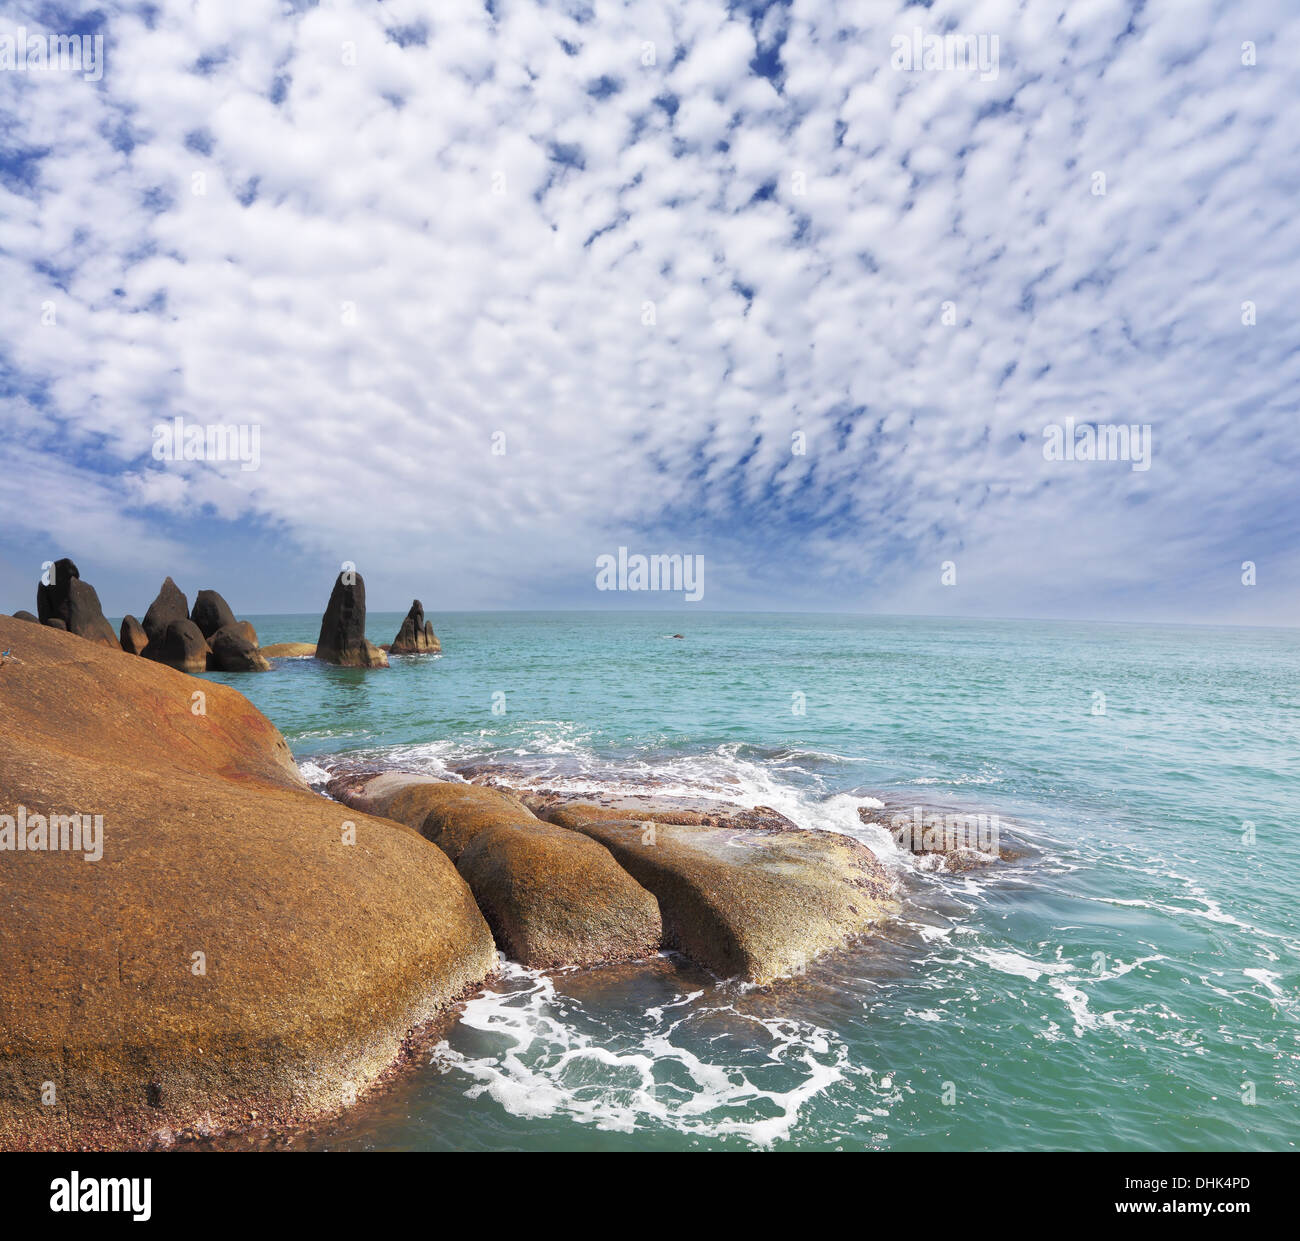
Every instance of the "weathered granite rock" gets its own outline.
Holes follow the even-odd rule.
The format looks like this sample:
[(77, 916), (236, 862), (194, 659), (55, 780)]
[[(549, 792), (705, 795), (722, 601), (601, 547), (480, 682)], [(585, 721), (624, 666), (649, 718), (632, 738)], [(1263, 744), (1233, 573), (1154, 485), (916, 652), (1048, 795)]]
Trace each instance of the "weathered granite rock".
[(614, 861), (606, 849), (574, 832), (540, 822), (517, 798), (493, 789), (398, 772), (375, 775), (363, 772), (336, 778), (326, 789), (350, 806), (415, 827), (444, 850), (468, 882), (504, 953), (532, 969), (634, 959), (657, 951), (662, 926), (656, 900)]
[(166, 577), (158, 594), (146, 612), (142, 624), (150, 643), (162, 637), (169, 624), (175, 621), (189, 620), (189, 610), (185, 595), (181, 592), (170, 576)]
[[(405, 827), (341, 807), (307, 790), (279, 733), (242, 695), (218, 683), (205, 683), (206, 712), (192, 712), (194, 681), (147, 660), (130, 660), (69, 635), (0, 617), (0, 645), (21, 655), (0, 674), (0, 717), (7, 721), (0, 753), (0, 814), (102, 814), (101, 859), (87, 862), (85, 850), (0, 853), (0, 1148), (88, 1149), (159, 1144), (188, 1129), (204, 1132), (292, 1123), (326, 1115), (362, 1093), (400, 1054), (404, 1041), (495, 968), (493, 939), (466, 885), (443, 853)], [(46, 1082), (54, 1082), (56, 1104), (42, 1102)]]
[(122, 650), (130, 654), (139, 655), (143, 654), (148, 642), (147, 636), (140, 622), (131, 614), (124, 617), (120, 627), (119, 639)]
[[(623, 867), (658, 899), (663, 921), (665, 943), (718, 973), (761, 983), (801, 972), (816, 954), (839, 946), (884, 920), (895, 905), (884, 869), (869, 850), (848, 836), (774, 825), (758, 827), (744, 825), (743, 808), (735, 807), (717, 823), (671, 823), (647, 817), (608, 819), (609, 808), (591, 807), (592, 814), (579, 803), (543, 808), (543, 818), (558, 820), (604, 844)], [(670, 806), (665, 814), (679, 818), (683, 813)]]
[(316, 652), (316, 645), (311, 643), (290, 642), (286, 643), (279, 643), (260, 648), (262, 654), (268, 658), (295, 658), (314, 657)]
[(244, 635), (237, 622), (218, 630), (210, 637), (207, 670), (228, 672), (251, 671), (270, 671), (271, 664)]
[(426, 621), (421, 602), (417, 598), (412, 604), (394, 640), (387, 648), (391, 654), (414, 654), (437, 653), (441, 651), (441, 644), (434, 633), (431, 623)]
[(932, 807), (894, 805), (882, 807), (860, 805), (856, 812), (863, 824), (887, 830), (899, 847), (924, 860), (931, 868), (959, 872), (989, 865), (999, 861), (1011, 861), (1025, 856), (1022, 850), (1001, 839), (1001, 830), (996, 816), (978, 813), (968, 814)]
[(56, 617), (52, 617), (43, 624), (58, 631), (67, 632), (67, 624), (61, 619)]
[(13, 619), (20, 620), (31, 623), (40, 623), (39, 618), (30, 612), (25, 610), (18, 610), (13, 615)]
[(144, 652), (145, 658), (184, 672), (193, 674), (206, 671), (209, 652), (208, 644), (199, 630), (187, 617), (169, 622), (162, 634), (149, 640)]
[(64, 558), (54, 563), (50, 571), (50, 584), (39, 584), (37, 590), (38, 618), (40, 622), (101, 644), (116, 648), (120, 645), (112, 627), (104, 616), (97, 594), (93, 587), (81, 580), (77, 566), (70, 559)]
[(364, 581), (359, 573), (339, 573), (323, 618), (316, 648), (316, 657), (326, 662), (346, 667), (388, 667), (387, 655), (367, 640), (365, 633), (366, 606)]
[(189, 619), (196, 624), (205, 637), (210, 639), (217, 631), (236, 622), (236, 617), (224, 598), (216, 590), (205, 589), (198, 591)]

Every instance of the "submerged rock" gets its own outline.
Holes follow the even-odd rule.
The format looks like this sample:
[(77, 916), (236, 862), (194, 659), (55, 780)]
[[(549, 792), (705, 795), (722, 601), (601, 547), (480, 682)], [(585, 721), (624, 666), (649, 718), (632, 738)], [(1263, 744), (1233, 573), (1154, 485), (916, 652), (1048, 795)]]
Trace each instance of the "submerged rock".
[(189, 621), (189, 611), (186, 598), (169, 575), (164, 581), (158, 594), (150, 605), (143, 619), (143, 627), (150, 643), (161, 638), (171, 623), (178, 621)]
[(291, 658), (314, 657), (316, 652), (316, 645), (311, 643), (288, 642), (274, 644), (260, 648), (262, 654), (268, 658)]
[(190, 674), (206, 671), (209, 648), (198, 627), (186, 618), (170, 621), (162, 633), (149, 641), (143, 654), (147, 659)]
[[(354, 1100), (396, 1060), (409, 1033), (438, 1016), (495, 968), (493, 940), (468, 888), (447, 857), (412, 831), (323, 799), (305, 787), (281, 734), (242, 695), (218, 683), (205, 683), (206, 713), (193, 713), (193, 684), (146, 660), (128, 660), (51, 630), (0, 617), (0, 650), (21, 643), (23, 657), (0, 674), (0, 714), (7, 722), (0, 769), (0, 832), (14, 833), (17, 814), (85, 813), (82, 849), (0, 852), (0, 907), (5, 910), (4, 950), (0, 954), (0, 1148), (89, 1149), (165, 1144), (187, 1128), (207, 1132), (298, 1122), (327, 1114)], [(44, 1083), (53, 1082), (58, 1106), (43, 1106)]]
[(1015, 860), (1023, 856), (1024, 852), (1001, 841), (1001, 825), (996, 815), (957, 812), (917, 806), (896, 807), (859, 806), (856, 813), (864, 825), (878, 827), (888, 832), (900, 848), (930, 862), (934, 867), (951, 871), (964, 871), (998, 862)]
[[(542, 817), (593, 837), (607, 848), (618, 862), (659, 900), (666, 944), (720, 974), (760, 983), (801, 972), (814, 957), (870, 930), (891, 914), (895, 901), (884, 869), (870, 851), (847, 835), (801, 830), (767, 808), (720, 807), (713, 811), (683, 810), (671, 800), (658, 817), (645, 805), (637, 807), (633, 817), (611, 818), (610, 807), (562, 801), (542, 809)], [(700, 822), (665, 821), (687, 819), (699, 815)], [(768, 826), (749, 825), (766, 819)]]
[(434, 633), (431, 623), (426, 621), (422, 604), (417, 598), (412, 604), (396, 636), (387, 649), (394, 654), (411, 654), (438, 653), (441, 649), (440, 642)]
[(229, 672), (248, 671), (269, 671), (271, 666), (268, 661), (259, 651), (255, 644), (249, 641), (236, 622), (217, 630), (211, 637), (207, 666), (209, 670)]
[(190, 617), (206, 638), (210, 638), (221, 629), (236, 623), (236, 618), (233, 611), (223, 597), (216, 590), (204, 589), (197, 593)]
[(322, 622), (316, 648), (316, 657), (326, 662), (346, 667), (388, 667), (387, 655), (366, 639), (365, 632), (366, 608), (364, 581), (359, 573), (340, 573), (334, 585)]
[(539, 821), (516, 797), (488, 788), (395, 772), (375, 776), (360, 772), (331, 782), (326, 789), (351, 806), (398, 821), (416, 829), (443, 849), (466, 879), (502, 950), (512, 959), (531, 968), (579, 966), (647, 957), (659, 948), (661, 923), (657, 900), (620, 867), (605, 848), (575, 832)]
[(130, 654), (139, 655), (143, 654), (148, 642), (147, 636), (140, 622), (131, 614), (124, 617), (120, 627), (119, 639), (122, 650)]
[(37, 589), (38, 619), (43, 624), (62, 629), (91, 641), (116, 648), (119, 643), (112, 627), (104, 616), (97, 593), (92, 586), (81, 580), (77, 566), (67, 557), (55, 562), (50, 571), (50, 584), (40, 584)]

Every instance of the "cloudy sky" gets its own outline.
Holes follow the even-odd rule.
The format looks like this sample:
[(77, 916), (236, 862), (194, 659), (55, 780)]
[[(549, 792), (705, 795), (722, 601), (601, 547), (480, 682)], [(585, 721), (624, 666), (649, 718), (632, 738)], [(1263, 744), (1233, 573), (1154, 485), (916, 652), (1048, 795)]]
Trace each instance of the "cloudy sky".
[[(561, 0), (187, 0), (63, 7), (20, 2), (0, 16), (0, 36), (102, 35), (103, 75), (12, 67), (0, 79), (0, 611), (32, 606), (41, 562), (71, 554), (113, 614), (143, 612), (165, 572), (187, 589), (220, 587), (240, 612), (320, 610), (341, 562), (356, 563), (375, 607), (587, 607), (678, 601), (595, 591), (595, 557), (618, 550), (705, 556), (705, 607), (1300, 623), (1300, 415), (1300, 94), (1294, 77), (1300, 10), (1292, 0), (939, 0), (925, 8), (886, 3)], [(1044, 429), (1066, 421), (1151, 427), (1149, 469), (1128, 461), (1046, 461)], [(257, 429), (258, 463), (154, 459), (155, 427), (173, 420)], [(897, 42), (946, 32), (997, 40), (996, 71), (901, 65)]]

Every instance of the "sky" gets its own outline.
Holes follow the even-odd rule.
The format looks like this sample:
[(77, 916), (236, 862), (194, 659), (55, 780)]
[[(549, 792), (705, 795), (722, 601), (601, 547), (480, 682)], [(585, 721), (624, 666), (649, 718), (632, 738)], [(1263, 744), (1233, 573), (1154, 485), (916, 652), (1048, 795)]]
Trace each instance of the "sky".
[[(1293, 0), (941, 0), (924, 7), (885, 3), (547, 2), (540, 0), (162, 0), (156, 4), (44, 5), (21, 0), (0, 15), (0, 66), (7, 35), (101, 37), (101, 72), (0, 67), (0, 611), (31, 608), (43, 562), (71, 555), (111, 615), (142, 614), (167, 573), (185, 589), (219, 588), (240, 614), (321, 610), (344, 562), (363, 573), (372, 609), (580, 608), (656, 606), (1295, 625), (1300, 622), (1300, 417), (1300, 93), (1294, 73), (1300, 10)], [(630, 554), (703, 556), (703, 595), (597, 590), (597, 557)], [(243, 427), (246, 460), (168, 459), (163, 428)], [(1133, 427), (1130, 460), (1051, 460), (1051, 439), (1082, 427)], [(984, 51), (983, 67), (903, 53), (947, 32)]]

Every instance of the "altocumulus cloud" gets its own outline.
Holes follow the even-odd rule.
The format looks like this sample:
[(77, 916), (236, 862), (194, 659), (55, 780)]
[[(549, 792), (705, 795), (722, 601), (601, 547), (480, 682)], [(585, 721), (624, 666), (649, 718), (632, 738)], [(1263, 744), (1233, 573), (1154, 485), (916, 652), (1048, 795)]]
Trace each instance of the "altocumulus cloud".
[[(0, 31), (103, 33), (104, 77), (0, 71), (0, 449), (0, 527), (11, 564), (66, 551), (93, 562), (101, 585), (136, 565), (202, 564), (205, 540), (273, 531), (285, 559), (357, 563), (400, 604), (424, 575), (446, 585), (446, 604), (595, 604), (594, 557), (620, 547), (707, 555), (709, 604), (1293, 620), (1300, 573), (1293, 540), (1300, 231), (1293, 226), (1300, 134), (1291, 52), (1300, 42), (1300, 13), (1283, 1), (1129, 5), (1116, 0), (937, 2), (925, 9), (870, 3), (542, 3), (532, 0), (287, 4), (279, 0), (182, 0), (77, 10), (19, 5)], [(151, 428), (177, 414), (192, 422), (259, 426), (261, 468), (152, 459)], [(1045, 461), (1043, 428), (1066, 421), (1151, 425), (1152, 468)], [(893, 68), (892, 41), (916, 32), (997, 36), (998, 73)], [(1260, 562), (1260, 595), (1237, 585), (1242, 560)], [(956, 562), (958, 587), (939, 584), (945, 560)]]

